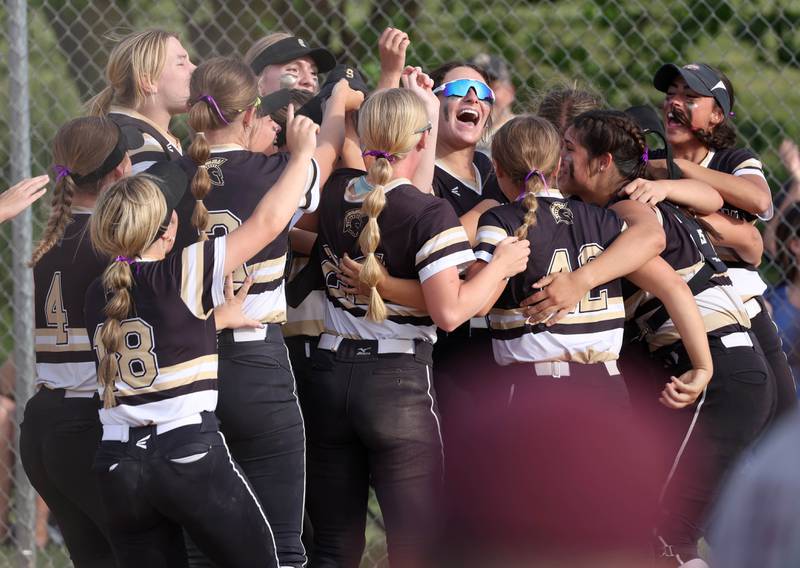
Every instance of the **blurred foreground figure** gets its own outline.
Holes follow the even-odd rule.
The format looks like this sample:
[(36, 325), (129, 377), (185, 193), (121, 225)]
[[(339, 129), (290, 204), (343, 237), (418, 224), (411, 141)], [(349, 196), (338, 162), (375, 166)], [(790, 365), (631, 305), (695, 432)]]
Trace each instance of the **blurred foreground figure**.
[[(482, 411), (461, 413), (459, 433), (448, 447), (448, 484), (446, 500), (447, 523), (438, 550), (438, 566), (606, 567), (638, 567), (652, 565), (651, 543), (660, 480), (655, 452), (655, 434), (649, 426), (635, 423), (627, 413), (593, 396), (557, 389), (526, 398), (527, 389), (517, 389), (512, 399), (482, 398)], [(491, 378), (504, 381), (502, 373)]]
[(800, 453), (797, 446), (800, 435), (800, 413), (795, 412), (778, 425), (756, 450), (752, 458), (741, 462), (734, 472), (719, 502), (712, 527), (711, 542), (713, 547), (712, 566), (723, 568), (781, 568), (800, 565)]

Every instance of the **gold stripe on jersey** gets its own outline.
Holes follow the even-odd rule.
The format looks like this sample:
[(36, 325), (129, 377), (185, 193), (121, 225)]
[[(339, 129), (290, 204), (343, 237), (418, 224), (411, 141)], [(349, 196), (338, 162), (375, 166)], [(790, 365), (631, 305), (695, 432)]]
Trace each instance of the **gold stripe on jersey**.
[(486, 243), (492, 245), (496, 245), (503, 240), (508, 237), (507, 232), (501, 228), (489, 225), (478, 227), (476, 238), (477, 243)]
[[(217, 370), (218, 358), (217, 354), (203, 356), (178, 364), (158, 369), (157, 376), (154, 383), (148, 387), (133, 389), (120, 389), (115, 392), (115, 396), (120, 397), (132, 396), (163, 391), (189, 384), (200, 380), (213, 379), (217, 378)], [(122, 384), (117, 380), (117, 385)], [(208, 367), (203, 370), (203, 366)]]
[(285, 253), (281, 257), (260, 262), (255, 263), (247, 266), (251, 276), (253, 277), (254, 283), (260, 283), (262, 284), (271, 282), (283, 278), (287, 256)]
[(761, 161), (755, 158), (751, 158), (744, 161), (739, 164), (734, 168), (732, 174), (742, 169), (747, 169), (752, 168), (761, 170), (763, 166)]
[[(338, 301), (341, 306), (347, 309), (366, 309), (369, 303), (369, 298), (359, 295), (354, 296), (346, 293), (343, 290), (335, 288), (329, 288), (329, 294)], [(385, 302), (386, 311), (388, 316), (397, 316), (426, 318), (430, 316), (427, 312), (406, 306)], [(354, 298), (355, 302), (351, 301), (350, 298)]]
[[(596, 312), (582, 313), (569, 313), (558, 321), (558, 325), (578, 325), (623, 319), (625, 314), (625, 304), (622, 298), (612, 297), (607, 300), (607, 307)], [(526, 324), (526, 318), (520, 309), (509, 310), (499, 309), (491, 309), (489, 315), (490, 328), (503, 330), (519, 328)]]
[[(738, 324), (746, 328), (750, 328), (750, 321), (748, 315), (742, 311), (739, 311), (728, 314), (717, 312), (700, 313), (706, 330), (709, 333), (727, 326)], [(681, 340), (681, 337), (674, 325), (667, 326), (662, 326), (659, 331), (649, 336), (647, 340), (650, 350), (653, 351)]]
[(415, 263), (418, 265), (437, 252), (449, 246), (462, 242), (469, 242), (467, 235), (463, 227), (459, 225), (458, 227), (454, 227), (445, 230), (437, 234), (426, 242), (420, 248), (415, 257)]
[(182, 252), (181, 283), (181, 298), (184, 303), (195, 316), (204, 320), (207, 316), (204, 312), (202, 303), (204, 260), (203, 254), (204, 250), (202, 246), (193, 246), (185, 248)]
[(87, 330), (84, 328), (71, 328), (67, 327), (67, 343), (61, 344), (57, 343), (57, 339), (62, 333), (59, 329), (37, 328), (35, 331), (35, 351), (43, 353), (48, 352), (71, 352), (92, 351), (92, 347), (89, 339)]

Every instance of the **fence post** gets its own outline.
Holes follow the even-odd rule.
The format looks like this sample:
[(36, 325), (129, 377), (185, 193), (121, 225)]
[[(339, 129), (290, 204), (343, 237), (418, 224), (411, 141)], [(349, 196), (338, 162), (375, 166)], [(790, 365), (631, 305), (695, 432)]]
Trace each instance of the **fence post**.
[[(21, 424), (25, 406), (32, 394), (34, 373), (33, 282), (32, 272), (26, 265), (32, 251), (32, 215), (30, 208), (13, 220), (13, 313), (14, 359), (16, 373), (16, 424)], [(10, 145), (11, 178), (14, 182), (31, 175), (28, 39), (27, 16), (27, 2), (23, 0), (7, 0), (9, 49), (9, 131), (13, 133), (13, 141)], [(35, 494), (22, 467), (19, 457), (19, 426), (15, 431), (14, 505), (18, 567), (34, 568), (36, 564), (35, 525)]]

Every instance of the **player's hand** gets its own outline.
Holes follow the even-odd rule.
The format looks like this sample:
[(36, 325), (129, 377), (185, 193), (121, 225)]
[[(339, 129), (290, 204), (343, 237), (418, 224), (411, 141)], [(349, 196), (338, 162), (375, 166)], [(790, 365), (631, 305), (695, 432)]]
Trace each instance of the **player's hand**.
[(545, 323), (548, 327), (554, 325), (570, 312), (574, 310), (583, 297), (590, 292), (591, 285), (584, 277), (585, 273), (579, 270), (574, 272), (557, 272), (544, 277), (531, 286), (541, 290), (524, 299), (521, 303), (523, 313), (527, 316), (529, 324)]
[(224, 329), (259, 328), (264, 328), (263, 324), (259, 321), (247, 317), (243, 311), (243, 305), (249, 290), (253, 283), (253, 278), (248, 276), (238, 291), (234, 295), (233, 288), (233, 279), (232, 274), (226, 275), (224, 286), (224, 294), (225, 302), (214, 309), (215, 322), (217, 331)]
[(46, 186), (49, 181), (47, 174), (32, 178), (27, 178), (22, 180), (0, 195), (0, 222), (3, 222), (16, 216), (33, 203), (44, 195), (46, 191)]
[(646, 205), (654, 206), (658, 203), (667, 199), (668, 195), (666, 184), (641, 178), (637, 178), (623, 187), (618, 193), (622, 196), (627, 196), (629, 199), (642, 202)]
[(287, 149), (291, 156), (310, 158), (312, 157), (316, 148), (317, 138), (319, 127), (310, 118), (300, 115), (295, 117), (294, 110), (294, 106), (290, 103), (287, 108), (286, 135), (286, 141)]
[[(346, 252), (340, 261), (339, 268), (339, 280), (346, 285), (343, 289), (347, 294), (363, 296), (369, 296), (370, 292), (370, 288), (360, 280), (360, 273), (364, 264), (354, 260)], [(379, 268), (381, 273), (381, 277), (376, 285), (378, 288), (388, 275), (386, 267), (379, 263)]]
[(438, 119), (440, 104), (439, 100), (432, 90), (434, 85), (433, 80), (419, 67), (414, 67), (408, 66), (402, 71), (401, 80), (402, 87), (410, 90), (416, 93), (422, 100), (424, 104), (431, 122), (435, 123)]
[(659, 402), (668, 408), (677, 409), (684, 408), (694, 403), (706, 387), (711, 379), (712, 374), (710, 370), (704, 369), (692, 369), (677, 377), (671, 377), (670, 382), (666, 384), (659, 398)]
[(503, 278), (510, 278), (522, 272), (526, 269), (530, 253), (530, 242), (526, 239), (519, 239), (516, 237), (507, 237), (500, 242), (496, 247), (491, 262), (492, 264), (497, 263), (503, 274)]
[(410, 40), (407, 34), (401, 30), (391, 27), (387, 27), (381, 35), (378, 42), (381, 71), (381, 75), (385, 77), (399, 76), (402, 72), (405, 65), (406, 55), (406, 50), (410, 44)]
[(339, 99), (343, 100), (345, 112), (355, 111), (359, 109), (364, 100), (364, 94), (360, 91), (351, 88), (347, 80), (345, 79), (340, 79), (336, 84), (331, 94), (331, 99)]

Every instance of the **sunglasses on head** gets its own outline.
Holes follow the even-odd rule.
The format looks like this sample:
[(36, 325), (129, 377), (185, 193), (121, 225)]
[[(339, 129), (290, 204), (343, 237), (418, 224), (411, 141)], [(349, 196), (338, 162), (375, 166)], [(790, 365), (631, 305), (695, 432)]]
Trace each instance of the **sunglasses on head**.
[(478, 99), (491, 104), (495, 99), (494, 93), (490, 87), (481, 81), (466, 79), (461, 79), (450, 81), (443, 84), (433, 90), (434, 94), (442, 93), (446, 97), (451, 97), (456, 96), (461, 97), (465, 97), (471, 88), (473, 89)]

